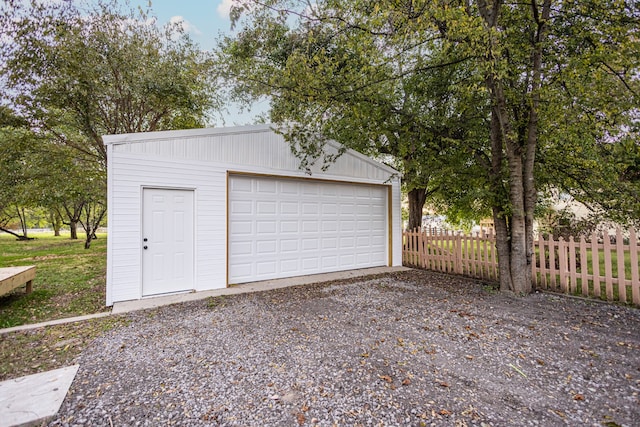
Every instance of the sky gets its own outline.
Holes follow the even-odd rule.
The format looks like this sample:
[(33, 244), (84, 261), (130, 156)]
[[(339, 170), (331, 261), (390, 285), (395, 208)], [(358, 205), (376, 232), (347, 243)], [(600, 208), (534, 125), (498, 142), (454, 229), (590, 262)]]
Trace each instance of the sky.
[[(231, 22), (229, 18), (229, 11), (233, 0), (151, 0), (151, 10), (158, 20), (158, 25), (163, 26), (168, 23), (181, 21), (184, 29), (197, 44), (204, 50), (212, 50), (215, 46), (217, 37), (222, 34), (231, 34)], [(229, 126), (255, 123), (258, 115), (268, 111), (268, 101), (263, 101), (254, 105), (250, 111), (241, 112), (237, 105), (227, 105), (229, 111), (223, 114), (224, 122), (218, 117), (214, 117), (215, 126)], [(131, 7), (135, 9), (139, 6), (146, 10), (149, 0), (130, 0)]]
[[(230, 26), (229, 11), (233, 0), (151, 0), (152, 10), (157, 17), (160, 25), (172, 22), (183, 21), (183, 27), (196, 42), (205, 50), (211, 50), (215, 45), (215, 38), (220, 34), (230, 34)], [(135, 8), (140, 6), (145, 10), (149, 0), (130, 0), (131, 6)]]

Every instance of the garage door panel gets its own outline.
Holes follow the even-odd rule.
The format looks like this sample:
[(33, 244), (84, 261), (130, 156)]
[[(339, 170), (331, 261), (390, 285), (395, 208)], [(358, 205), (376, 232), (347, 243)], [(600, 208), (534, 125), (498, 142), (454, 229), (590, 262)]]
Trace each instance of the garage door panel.
[(262, 235), (269, 234), (273, 234), (277, 233), (277, 222), (274, 218), (274, 220), (268, 220), (256, 221), (256, 229), (258, 234)]
[(338, 257), (334, 255), (328, 255), (330, 256), (325, 256), (321, 257), (322, 263), (322, 268), (326, 270), (330, 270), (333, 269), (339, 265), (337, 263)]
[(281, 233), (298, 233), (298, 221), (281, 221), (280, 223), (280, 227)]
[(318, 270), (319, 264), (318, 258), (315, 255), (314, 257), (304, 258), (302, 260), (302, 269), (304, 273), (313, 274), (310, 272), (315, 272)]
[(280, 205), (280, 212), (279, 210), (280, 215), (293, 215), (298, 216), (299, 212), (299, 206), (298, 202), (292, 201), (290, 202), (281, 202)]
[(236, 241), (230, 243), (230, 251), (238, 255), (253, 255), (253, 241), (240, 242)]
[(280, 182), (280, 192), (284, 195), (293, 195), (297, 196), (299, 193), (299, 187), (298, 182), (292, 181), (284, 181)]
[(314, 251), (318, 250), (319, 247), (317, 238), (303, 238), (302, 241), (302, 250), (305, 251)]
[(256, 272), (258, 276), (270, 275), (275, 274), (277, 270), (276, 267), (276, 262), (274, 261), (263, 261), (261, 262), (256, 262), (257, 271)]
[(338, 205), (334, 203), (323, 203), (322, 208), (322, 214), (325, 215), (336, 215), (338, 212)]
[(322, 223), (322, 232), (325, 233), (333, 233), (337, 231), (338, 223), (335, 219), (330, 219), (328, 220), (323, 220)]
[(229, 200), (229, 282), (234, 283), (375, 266), (386, 265), (387, 252), (386, 209), (387, 187), (279, 178), (230, 175)]
[(298, 251), (298, 240), (296, 239), (290, 239), (286, 240), (282, 239), (284, 240), (280, 240), (280, 251), (283, 252), (293, 252)]
[(355, 216), (356, 212), (356, 209), (354, 204), (346, 203), (341, 203), (339, 209), (340, 215), (348, 215)]
[(269, 240), (265, 241), (258, 241), (256, 244), (256, 255), (275, 254), (277, 253), (277, 241), (275, 240)]
[(341, 249), (342, 248), (350, 249), (355, 247), (355, 237), (341, 237), (339, 241)]
[(299, 260), (297, 259), (285, 259), (280, 262), (280, 270), (281, 272), (286, 274), (293, 273), (295, 274), (299, 269)]
[(257, 201), (256, 204), (256, 214), (259, 215), (270, 215), (268, 214), (275, 215), (277, 212), (277, 207), (275, 202), (269, 201)]
[(362, 253), (356, 255), (356, 263), (358, 266), (367, 265), (370, 263), (370, 255), (368, 254), (362, 254)]
[(354, 265), (355, 263), (355, 256), (352, 254), (346, 254), (348, 255), (344, 255), (340, 256), (340, 265), (341, 267)]
[(231, 234), (236, 235), (253, 235), (253, 222), (249, 220), (250, 221), (240, 221), (236, 220), (231, 222), (230, 226), (230, 230)]
[(255, 180), (256, 186), (256, 192), (259, 194), (268, 194), (272, 195), (277, 193), (277, 182), (272, 180)]
[(303, 203), (302, 206), (302, 214), (305, 215), (310, 215), (317, 216), (319, 212), (319, 207), (318, 203)]
[(322, 250), (326, 250), (337, 249), (338, 247), (338, 241), (336, 237), (331, 237), (327, 238), (322, 238), (322, 242), (321, 246)]
[(302, 232), (305, 233), (316, 233), (319, 231), (318, 220), (304, 220), (306, 221), (302, 221)]
[(349, 220), (341, 220), (339, 224), (340, 230), (342, 232), (353, 232), (355, 229), (355, 221)]
[(319, 194), (319, 188), (317, 183), (308, 182), (304, 183), (300, 181), (300, 182), (296, 183), (302, 187), (302, 189), (301, 194), (305, 195), (309, 195), (316, 196)]
[(356, 227), (356, 231), (363, 233), (367, 233), (367, 232), (371, 231), (371, 226), (369, 221), (358, 221)]

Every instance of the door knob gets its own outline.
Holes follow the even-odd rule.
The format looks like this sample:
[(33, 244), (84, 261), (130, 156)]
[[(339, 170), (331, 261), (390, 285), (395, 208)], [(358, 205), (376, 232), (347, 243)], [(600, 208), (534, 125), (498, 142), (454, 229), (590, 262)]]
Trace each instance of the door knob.
[(143, 241), (146, 242), (149, 240), (146, 238), (144, 238)]
[(144, 245), (146, 246), (143, 246), (143, 249), (146, 249), (144, 250), (148, 249), (148, 246)]

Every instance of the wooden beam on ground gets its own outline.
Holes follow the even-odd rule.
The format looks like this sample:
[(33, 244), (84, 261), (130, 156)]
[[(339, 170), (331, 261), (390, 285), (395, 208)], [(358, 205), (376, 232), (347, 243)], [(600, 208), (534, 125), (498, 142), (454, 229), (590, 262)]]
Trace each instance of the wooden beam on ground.
[(3, 295), (11, 291), (16, 288), (26, 284), (26, 292), (27, 294), (32, 292), (32, 287), (36, 274), (36, 266), (21, 266), (15, 267), (0, 268), (0, 295)]

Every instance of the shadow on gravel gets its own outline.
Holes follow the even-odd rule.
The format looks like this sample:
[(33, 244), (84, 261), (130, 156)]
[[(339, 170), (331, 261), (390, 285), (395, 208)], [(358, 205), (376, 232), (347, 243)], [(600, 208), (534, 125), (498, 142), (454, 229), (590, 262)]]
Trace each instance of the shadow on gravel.
[(212, 299), (130, 314), (131, 323), (97, 339), (79, 358), (81, 368), (57, 417), (50, 425), (287, 425), (412, 425), (500, 426), (551, 425), (632, 426), (640, 419), (640, 310), (542, 294), (519, 298), (484, 291), (481, 284), (461, 278), (414, 270), (410, 272)]

